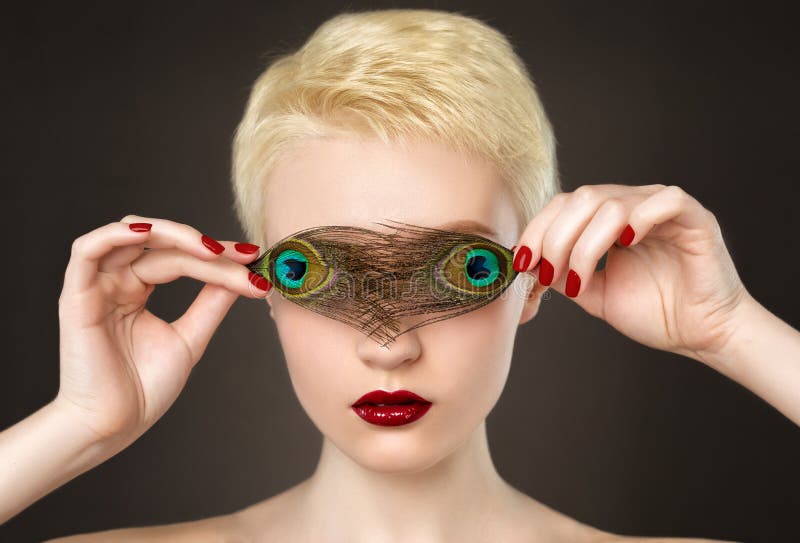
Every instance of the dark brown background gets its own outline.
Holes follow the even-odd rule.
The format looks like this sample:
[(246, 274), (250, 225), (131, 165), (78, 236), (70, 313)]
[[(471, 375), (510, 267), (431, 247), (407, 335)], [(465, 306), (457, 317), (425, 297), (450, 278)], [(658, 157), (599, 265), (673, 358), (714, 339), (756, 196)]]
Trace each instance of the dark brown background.
[[(51, 400), (58, 388), (58, 295), (73, 238), (129, 213), (184, 221), (218, 239), (242, 239), (230, 207), (230, 144), (251, 84), (262, 69), (265, 51), (299, 46), (320, 23), (341, 10), (386, 7), (437, 7), (478, 16), (509, 35), (534, 76), (557, 135), (564, 190), (595, 183), (678, 184), (716, 214), (744, 284), (758, 300), (796, 328), (800, 320), (796, 290), (797, 236), (798, 51), (795, 20), (783, 5), (673, 2), (538, 3), (525, 7), (499, 2), (284, 3), (228, 2), (107, 6), (103, 3), (40, 3), (5, 14), (2, 119), (3, 151), (4, 355), (0, 369), (0, 428), (8, 427)], [(510, 380), (488, 424), (494, 458), (502, 476), (531, 496), (586, 523), (618, 533), (726, 538), (747, 541), (789, 541), (796, 537), (800, 474), (800, 429), (754, 394), (697, 362), (636, 344), (557, 294), (543, 303), (540, 316), (520, 330)], [(0, 528), (1, 541), (31, 541), (78, 532), (190, 520), (230, 512), (289, 488), (313, 472), (321, 438), (293, 395), (274, 326), (261, 303), (241, 298), (233, 307), (172, 409), (130, 448), (43, 498)], [(156, 290), (151, 308), (167, 320), (181, 315), (201, 285), (185, 278)]]

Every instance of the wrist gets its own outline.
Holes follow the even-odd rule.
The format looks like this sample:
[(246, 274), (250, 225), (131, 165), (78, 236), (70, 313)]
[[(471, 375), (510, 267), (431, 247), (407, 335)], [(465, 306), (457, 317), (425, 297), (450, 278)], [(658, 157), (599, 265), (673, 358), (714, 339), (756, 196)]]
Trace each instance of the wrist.
[(57, 425), (70, 437), (71, 447), (74, 451), (79, 452), (80, 464), (85, 464), (87, 469), (104, 461), (120, 451), (124, 446), (117, 446), (110, 440), (101, 436), (92, 430), (83, 420), (80, 416), (79, 409), (72, 403), (58, 395), (48, 404), (42, 408), (53, 421), (53, 425)]
[(726, 339), (720, 346), (712, 350), (698, 352), (695, 358), (706, 365), (726, 375), (730, 375), (744, 359), (749, 346), (755, 340), (760, 328), (767, 325), (770, 319), (776, 317), (745, 291), (745, 294), (737, 305), (728, 322), (728, 328), (725, 335)]

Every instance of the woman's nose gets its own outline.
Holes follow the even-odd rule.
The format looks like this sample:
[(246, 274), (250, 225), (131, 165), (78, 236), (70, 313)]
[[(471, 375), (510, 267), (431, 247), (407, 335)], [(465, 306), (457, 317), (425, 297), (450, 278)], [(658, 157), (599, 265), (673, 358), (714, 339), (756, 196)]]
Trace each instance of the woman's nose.
[[(423, 351), (417, 328), (395, 336), (393, 341), (383, 343), (365, 334), (360, 338), (357, 350), (358, 356), (365, 364), (388, 371), (404, 364), (412, 363), (418, 359)], [(400, 332), (407, 330), (419, 322), (422, 317), (408, 317), (399, 319)]]

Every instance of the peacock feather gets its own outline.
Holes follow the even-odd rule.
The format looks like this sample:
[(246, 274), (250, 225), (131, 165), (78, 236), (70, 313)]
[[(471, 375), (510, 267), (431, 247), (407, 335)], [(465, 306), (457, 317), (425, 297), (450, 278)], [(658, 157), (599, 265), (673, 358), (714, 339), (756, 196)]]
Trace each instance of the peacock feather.
[[(250, 270), (267, 278), (285, 298), (301, 306), (354, 327), (385, 346), (401, 334), (422, 326), (478, 309), (495, 299), (508, 288), (517, 274), (512, 265), (513, 252), (502, 245), (478, 235), (412, 225), (396, 221), (389, 221), (396, 224), (374, 223), (392, 229), (389, 233), (348, 226), (321, 226), (305, 229), (280, 240), (248, 266)], [(400, 332), (398, 318), (422, 314), (434, 315)]]

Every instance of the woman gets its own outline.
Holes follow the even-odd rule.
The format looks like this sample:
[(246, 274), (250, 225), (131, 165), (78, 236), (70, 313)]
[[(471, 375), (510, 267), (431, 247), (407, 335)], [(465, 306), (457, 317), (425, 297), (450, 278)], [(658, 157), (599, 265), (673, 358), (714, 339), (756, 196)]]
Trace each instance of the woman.
[[(0, 434), (1, 487), (18, 489), (0, 496), (0, 520), (8, 519), (44, 495), (124, 449), (151, 427), (173, 403), (223, 317), (238, 296), (267, 299), (299, 401), (325, 438), (316, 473), (290, 490), (230, 515), (166, 526), (121, 529), (61, 538), (53, 541), (606, 541), (636, 539), (605, 532), (569, 518), (512, 488), (493, 468), (484, 421), (500, 395), (508, 373), (517, 326), (535, 317), (542, 293), (551, 287), (637, 342), (698, 360), (749, 388), (800, 424), (800, 334), (757, 303), (741, 284), (713, 214), (676, 185), (586, 185), (568, 194), (559, 189), (553, 133), (528, 73), (503, 36), (481, 22), (455, 14), (417, 9), (339, 15), (321, 26), (298, 53), (277, 59), (255, 84), (235, 141), (233, 177), (238, 216), (252, 244), (213, 240), (191, 226), (157, 218), (130, 215), (75, 239), (59, 304), (61, 351), (61, 389), (51, 403)], [(304, 305), (293, 289), (306, 272), (318, 271), (310, 254), (286, 260), (269, 251), (313, 228), (354, 226), (367, 240), (400, 242), (372, 247), (341, 237), (329, 252), (351, 267), (355, 253), (380, 255), (364, 269), (386, 273), (409, 267), (403, 256), (459, 234), (496, 248), (497, 270), (512, 265), (514, 281), (463, 313), (461, 302), (450, 298), (445, 320), (426, 322), (426, 312), (393, 312), (389, 293), (379, 292), (366, 322), (354, 309), (365, 297), (353, 296), (340, 303)], [(207, 283), (184, 315), (170, 324), (143, 308), (154, 288), (185, 274)], [(440, 231), (422, 246), (412, 237), (394, 238), (386, 219)], [(378, 391), (415, 393), (410, 398), (380, 397)], [(606, 269), (595, 271), (596, 263), (607, 252)], [(411, 261), (410, 269), (429, 269), (424, 261)]]

